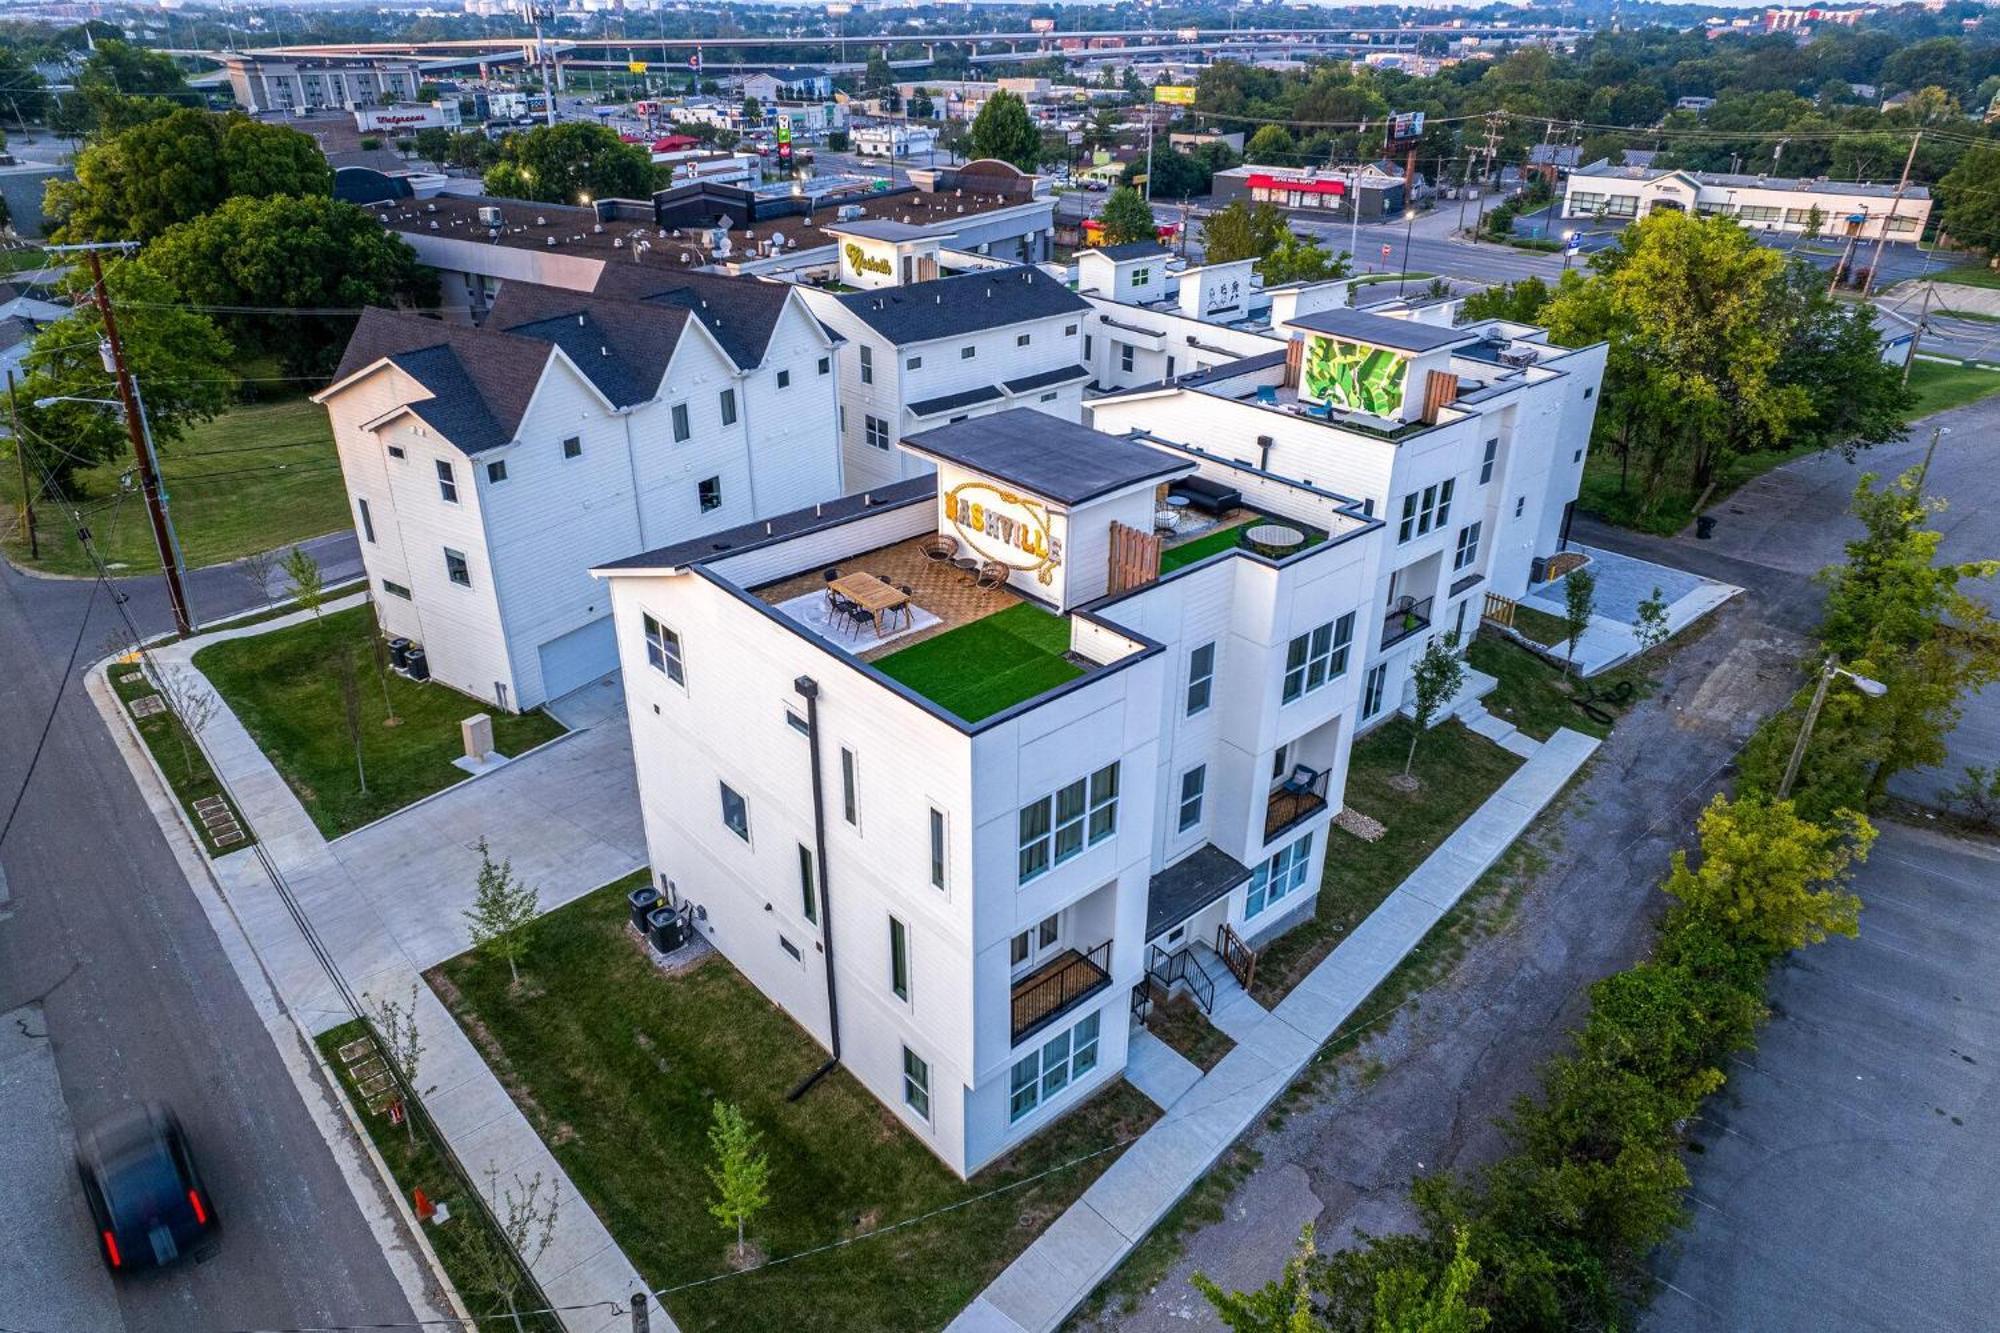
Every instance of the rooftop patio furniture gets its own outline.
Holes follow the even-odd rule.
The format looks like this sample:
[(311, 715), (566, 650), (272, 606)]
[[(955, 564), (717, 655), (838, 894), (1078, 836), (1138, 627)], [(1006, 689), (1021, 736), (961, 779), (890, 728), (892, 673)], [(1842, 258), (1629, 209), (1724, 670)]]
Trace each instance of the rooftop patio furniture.
[(936, 534), (924, 541), (920, 549), (926, 560), (932, 563), (941, 564), (953, 561), (957, 555), (959, 544), (955, 538), (944, 534)]
[(1184, 497), (1189, 505), (1219, 515), (1237, 506), (1241, 500), (1241, 493), (1234, 488), (1200, 477), (1186, 477), (1172, 483), (1169, 493), (1169, 504), (1176, 497)]
[(995, 590), (1005, 585), (1008, 577), (1008, 570), (1006, 566), (996, 561), (988, 561), (980, 567), (974, 585), (981, 590)]
[(968, 557), (959, 557), (950, 562), (968, 582), (976, 581), (981, 568), (981, 561)]

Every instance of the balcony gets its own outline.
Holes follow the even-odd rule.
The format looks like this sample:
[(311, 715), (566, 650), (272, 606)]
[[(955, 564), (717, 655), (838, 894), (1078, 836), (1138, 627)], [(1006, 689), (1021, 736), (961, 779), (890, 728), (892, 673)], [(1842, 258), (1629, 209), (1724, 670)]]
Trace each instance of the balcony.
[(1430, 627), (1433, 598), (1428, 596), (1419, 600), (1406, 596), (1395, 599), (1384, 617), (1381, 647), (1386, 649)]
[(1110, 984), (1109, 968), (1111, 941), (1107, 940), (1085, 952), (1070, 948), (1013, 984), (1011, 1000), (1011, 1037), (1015, 1044), (1046, 1027), (1084, 1001), (1106, 989)]
[(1330, 770), (1315, 770), (1298, 764), (1287, 779), (1272, 791), (1268, 801), (1263, 840), (1268, 844), (1290, 829), (1306, 821), (1327, 807), (1326, 792)]

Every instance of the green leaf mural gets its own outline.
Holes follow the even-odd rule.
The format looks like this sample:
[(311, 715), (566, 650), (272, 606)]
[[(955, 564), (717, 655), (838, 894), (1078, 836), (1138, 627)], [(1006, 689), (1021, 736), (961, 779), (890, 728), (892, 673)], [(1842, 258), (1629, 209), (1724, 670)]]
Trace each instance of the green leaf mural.
[(1318, 335), (1309, 338), (1302, 367), (1307, 395), (1342, 408), (1388, 418), (1399, 416), (1408, 362), (1393, 351)]

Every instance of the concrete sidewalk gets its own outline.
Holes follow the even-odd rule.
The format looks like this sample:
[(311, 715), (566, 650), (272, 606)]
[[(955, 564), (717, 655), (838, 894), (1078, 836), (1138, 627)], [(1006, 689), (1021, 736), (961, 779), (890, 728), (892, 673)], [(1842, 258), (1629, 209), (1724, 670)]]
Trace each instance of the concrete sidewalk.
[[(1592, 621), (1578, 638), (1574, 655), (1577, 670), (1586, 679), (1611, 668), (1643, 651), (1636, 634), (1637, 605), (1657, 589), (1666, 605), (1666, 628), (1670, 638), (1744, 590), (1740, 587), (1710, 579), (1683, 570), (1573, 541), (1568, 548), (1586, 554), (1596, 583)], [(1565, 615), (1566, 575), (1531, 588), (1519, 604), (1561, 619)], [(1560, 657), (1562, 648), (1552, 650)]]
[[(201, 733), (202, 745), (259, 838), (259, 845), (212, 861), (214, 877), (264, 970), (299, 1020), (315, 1034), (352, 1017), (297, 926), (263, 861), (267, 857), (351, 987), (368, 998), (405, 1001), (415, 986), (424, 1053), (420, 1075), (426, 1107), (479, 1186), (492, 1168), (503, 1186), (538, 1175), (564, 1197), (553, 1241), (533, 1273), (554, 1306), (574, 1308), (561, 1316), (566, 1328), (583, 1333), (610, 1333), (630, 1327), (624, 1302), (645, 1284), (448, 1011), (422, 980), (422, 971), (468, 947), (461, 909), (471, 899), (478, 836), (490, 837), (496, 857), (513, 857), (552, 908), (644, 864), (635, 794), (624, 811), (596, 774), (632, 771), (622, 711), (612, 724), (574, 733), (333, 842), (325, 840), (281, 775), (218, 696), (214, 715)], [(212, 642), (285, 628), (311, 613), (295, 613), (269, 622), (154, 649), (161, 666), (185, 670), (191, 685), (213, 691), (192, 663), (193, 654)], [(115, 700), (97, 699), (110, 727), (128, 725)], [(549, 788), (568, 792), (569, 804), (556, 809), (545, 797)], [(654, 1328), (676, 1327), (655, 1302)], [(359, 596), (328, 605), (329, 611), (360, 603)]]
[(1056, 1328), (1290, 1084), (1307, 1062), (1526, 828), (1597, 748), (1595, 739), (1561, 728), (1272, 1011), (1247, 1024), (1234, 1014), (1235, 1048), (1204, 1076), (1194, 1078), (1141, 1041), (1135, 1048), (1136, 1084), (1155, 1097), (1169, 1098), (1164, 1115), (948, 1326), (959, 1333), (1035, 1333)]

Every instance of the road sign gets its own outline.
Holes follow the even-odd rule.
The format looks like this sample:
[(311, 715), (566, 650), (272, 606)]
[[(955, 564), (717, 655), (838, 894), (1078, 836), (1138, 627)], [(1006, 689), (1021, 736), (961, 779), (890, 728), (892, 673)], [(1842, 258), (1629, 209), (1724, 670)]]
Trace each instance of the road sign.
[(1391, 257), (1393, 245), (1386, 243), (1381, 246), (1381, 254), (1382, 258), (1387, 259)]

